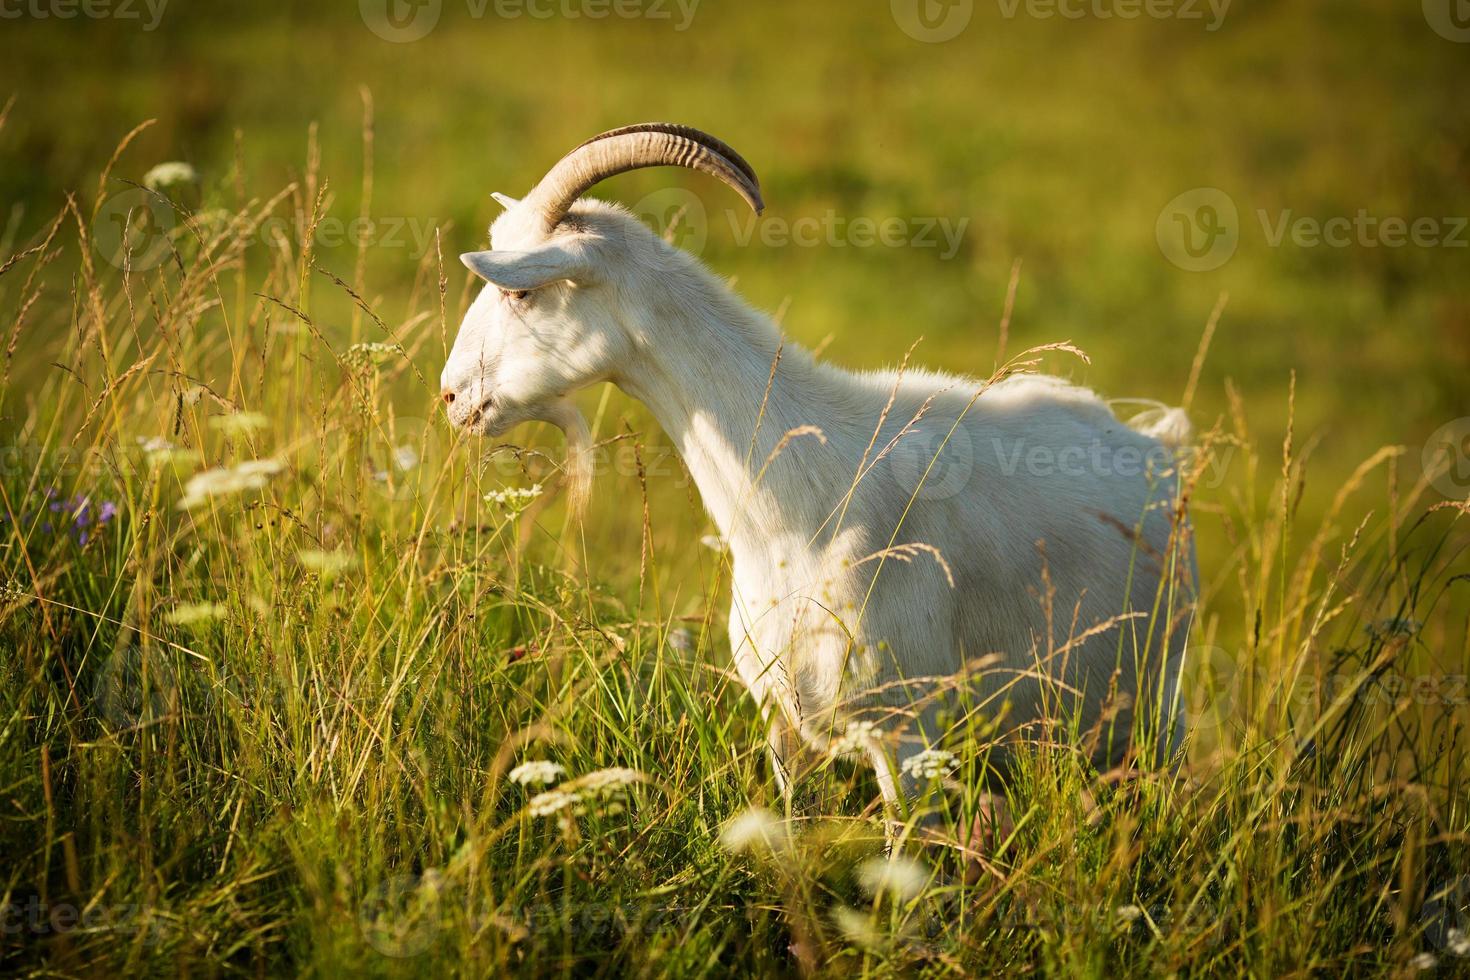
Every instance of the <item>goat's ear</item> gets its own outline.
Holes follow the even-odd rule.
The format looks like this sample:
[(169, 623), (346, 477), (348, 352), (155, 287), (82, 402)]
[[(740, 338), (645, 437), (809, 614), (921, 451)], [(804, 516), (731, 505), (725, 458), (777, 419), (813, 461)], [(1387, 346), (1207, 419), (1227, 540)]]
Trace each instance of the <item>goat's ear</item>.
[(512, 209), (520, 203), (519, 200), (498, 192), (493, 192), (491, 197), (506, 210)]
[(466, 252), (460, 256), (462, 263), (479, 277), (502, 289), (516, 291), (535, 290), (555, 282), (586, 280), (587, 269), (581, 258), (558, 246), (548, 246), (531, 252), (499, 251)]

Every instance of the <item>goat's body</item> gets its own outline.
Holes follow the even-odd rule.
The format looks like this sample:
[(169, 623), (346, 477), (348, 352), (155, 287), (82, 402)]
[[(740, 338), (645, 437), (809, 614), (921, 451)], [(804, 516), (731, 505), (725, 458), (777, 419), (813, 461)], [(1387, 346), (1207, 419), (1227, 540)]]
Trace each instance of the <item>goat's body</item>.
[(824, 749), (856, 719), (873, 720), (888, 739), (870, 750), (890, 803), (903, 792), (885, 752), (903, 760), (934, 742), (973, 708), (1012, 732), (1036, 721), (1071, 723), (1099, 762), (1117, 760), (1134, 736), (1130, 705), (1148, 707), (1160, 749), (1174, 745), (1174, 692), (1195, 584), (1191, 546), (1178, 510), (1175, 466), (1168, 446), (1121, 423), (1094, 393), (1053, 378), (1020, 375), (994, 384), (925, 372), (855, 374), (817, 363), (689, 256), (667, 245), (621, 208), (584, 200), (573, 207), (554, 250), (537, 252), (546, 236), (532, 211), (509, 210), (492, 231), (496, 251), (471, 257), (479, 272), (517, 290), (564, 267), (567, 282), (538, 292), (533, 317), (490, 289), (471, 311), (466, 324), (501, 322), (501, 332), (462, 331), (444, 378), (467, 404), (463, 422), (494, 431), (527, 417), (566, 415), (565, 393), (599, 380), (610, 380), (646, 405), (673, 438), (733, 556), (732, 651), (737, 670), (770, 722), (778, 764), (800, 745)]

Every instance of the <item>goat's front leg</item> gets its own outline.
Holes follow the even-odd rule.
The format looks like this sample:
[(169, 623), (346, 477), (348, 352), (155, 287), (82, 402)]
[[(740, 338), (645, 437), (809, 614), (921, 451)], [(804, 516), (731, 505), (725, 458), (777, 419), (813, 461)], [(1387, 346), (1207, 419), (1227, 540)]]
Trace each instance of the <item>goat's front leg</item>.
[(883, 819), (886, 849), (893, 854), (909, 826), (909, 815), (923, 788), (903, 767), (904, 760), (913, 753), (904, 754), (901, 745), (896, 755), (887, 745), (876, 743), (869, 747), (868, 752), (883, 802)]

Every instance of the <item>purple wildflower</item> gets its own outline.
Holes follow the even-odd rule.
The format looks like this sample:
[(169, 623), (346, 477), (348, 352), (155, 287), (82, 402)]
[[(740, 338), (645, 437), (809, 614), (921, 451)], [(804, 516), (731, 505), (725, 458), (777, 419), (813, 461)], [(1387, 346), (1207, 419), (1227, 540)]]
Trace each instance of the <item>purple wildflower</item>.
[(119, 509), (115, 502), (105, 501), (97, 507), (88, 495), (78, 494), (68, 499), (61, 497), (54, 488), (48, 488), (45, 494), (45, 511), (58, 516), (54, 519), (44, 520), (40, 526), (41, 533), (48, 535), (64, 532), (70, 534), (80, 545), (85, 545), (96, 532), (100, 530), (117, 516)]

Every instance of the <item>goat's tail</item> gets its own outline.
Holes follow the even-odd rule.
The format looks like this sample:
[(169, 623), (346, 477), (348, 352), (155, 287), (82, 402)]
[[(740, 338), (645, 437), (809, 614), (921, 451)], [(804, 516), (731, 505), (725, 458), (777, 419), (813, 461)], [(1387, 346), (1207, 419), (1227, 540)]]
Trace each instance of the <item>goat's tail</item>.
[(1184, 408), (1168, 406), (1158, 402), (1138, 400), (1117, 400), (1111, 405), (1129, 404), (1149, 406), (1144, 410), (1130, 417), (1127, 422), (1128, 426), (1136, 431), (1157, 441), (1172, 450), (1176, 450), (1190, 443), (1195, 431)]

